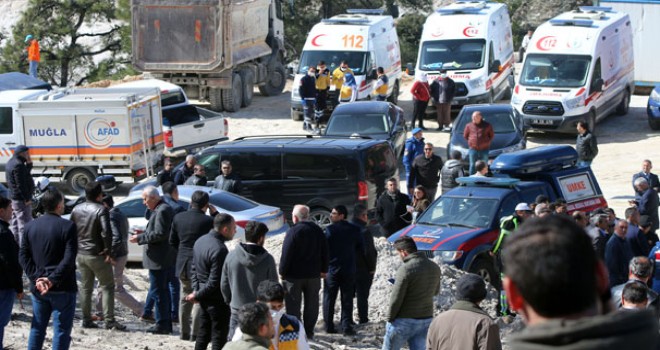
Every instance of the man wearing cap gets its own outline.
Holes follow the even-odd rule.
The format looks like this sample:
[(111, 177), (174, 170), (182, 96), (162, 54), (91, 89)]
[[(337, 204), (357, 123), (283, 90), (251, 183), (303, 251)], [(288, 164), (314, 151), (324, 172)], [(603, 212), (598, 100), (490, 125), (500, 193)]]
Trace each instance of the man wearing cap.
[(426, 350), (457, 349), (497, 350), (502, 348), (499, 335), (499, 327), (484, 310), (479, 307), (479, 303), (484, 300), (487, 294), (485, 282), (478, 274), (465, 274), (459, 278), (456, 284), (456, 301), (449, 310), (442, 313), (434, 318), (429, 328), (426, 346)]
[(40, 61), (40, 51), (38, 41), (31, 35), (27, 35), (24, 42), (30, 45), (27, 48), (29, 67), (29, 75), (37, 79), (37, 71), (38, 65)]
[(24, 145), (20, 145), (15, 148), (13, 156), (7, 163), (5, 172), (8, 186), (11, 194), (12, 206), (13, 211), (10, 228), (17, 242), (21, 244), (25, 225), (32, 220), (32, 214), (31, 201), (34, 188), (34, 184), (30, 173), (33, 165), (29, 153), (28, 147)]
[[(420, 127), (412, 129), (412, 136), (406, 140), (405, 145), (403, 158), (403, 162), (406, 173), (406, 179), (409, 178), (412, 167), (413, 162), (416, 157), (424, 154), (424, 148), (425, 142), (423, 136), (423, 131)], [(408, 184), (408, 188), (410, 189), (414, 187), (414, 185)], [(412, 195), (411, 191), (408, 195)]]

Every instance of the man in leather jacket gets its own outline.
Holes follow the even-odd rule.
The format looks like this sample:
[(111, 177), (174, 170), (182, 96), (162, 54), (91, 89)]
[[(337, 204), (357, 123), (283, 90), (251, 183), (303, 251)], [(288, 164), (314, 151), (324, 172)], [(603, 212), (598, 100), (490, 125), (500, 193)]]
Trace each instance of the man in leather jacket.
[(77, 263), (81, 276), (80, 302), (83, 316), (82, 328), (98, 328), (97, 324), (92, 320), (92, 294), (95, 278), (99, 279), (99, 284), (103, 292), (103, 309), (106, 329), (123, 330), (127, 328), (114, 320), (114, 282), (112, 264), (113, 258), (117, 256), (119, 246), (112, 247), (112, 233), (108, 209), (101, 204), (103, 194), (101, 184), (94, 181), (85, 185), (86, 202), (82, 203), (75, 207), (71, 215), (71, 220), (76, 224), (78, 239), (78, 250)]

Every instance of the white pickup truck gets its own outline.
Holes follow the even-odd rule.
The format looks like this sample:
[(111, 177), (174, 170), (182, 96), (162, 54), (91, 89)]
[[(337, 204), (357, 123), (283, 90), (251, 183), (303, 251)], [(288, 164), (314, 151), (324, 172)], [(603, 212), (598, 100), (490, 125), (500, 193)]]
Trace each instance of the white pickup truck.
[(112, 88), (160, 88), (163, 120), (163, 132), (165, 144), (165, 150), (164, 155), (168, 157), (180, 157), (191, 154), (200, 149), (228, 139), (228, 123), (223, 114), (191, 105), (183, 89), (177, 85), (157, 79), (145, 79), (116, 85)]

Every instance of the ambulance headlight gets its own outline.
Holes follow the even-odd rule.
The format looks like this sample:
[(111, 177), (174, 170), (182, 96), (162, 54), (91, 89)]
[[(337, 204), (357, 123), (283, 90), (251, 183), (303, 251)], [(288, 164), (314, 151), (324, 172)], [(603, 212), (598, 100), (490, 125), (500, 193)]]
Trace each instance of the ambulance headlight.
[(511, 104), (515, 105), (519, 105), (523, 103), (523, 99), (518, 96), (518, 94), (513, 94), (511, 98)]
[(487, 77), (482, 77), (471, 80), (469, 80), (468, 83), (471, 88), (474, 89), (484, 88), (487, 80)]
[(652, 91), (650, 95), (650, 99), (655, 102), (658, 103), (660, 103), (660, 90), (658, 90), (657, 88), (653, 90)]
[(575, 109), (575, 108), (584, 106), (584, 96), (582, 93), (581, 95), (571, 99), (565, 100), (565, 104), (568, 109)]

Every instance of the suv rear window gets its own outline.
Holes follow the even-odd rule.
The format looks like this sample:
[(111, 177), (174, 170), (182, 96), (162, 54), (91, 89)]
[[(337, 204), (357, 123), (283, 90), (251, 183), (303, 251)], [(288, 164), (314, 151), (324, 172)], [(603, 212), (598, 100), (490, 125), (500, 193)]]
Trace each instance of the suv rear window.
[(386, 143), (382, 143), (368, 149), (367, 154), (367, 158), (365, 162), (366, 172), (365, 176), (367, 180), (374, 180), (377, 178), (387, 178), (395, 175), (397, 162), (392, 149), (390, 145)]
[(251, 209), (257, 207), (259, 204), (255, 202), (228, 192), (223, 192), (221, 193), (215, 193), (211, 194), (209, 200), (211, 204), (221, 209), (232, 212), (238, 212)]
[(285, 154), (284, 159), (284, 179), (324, 179), (331, 180), (347, 178), (347, 173), (345, 168), (341, 161), (336, 157), (313, 154)]

